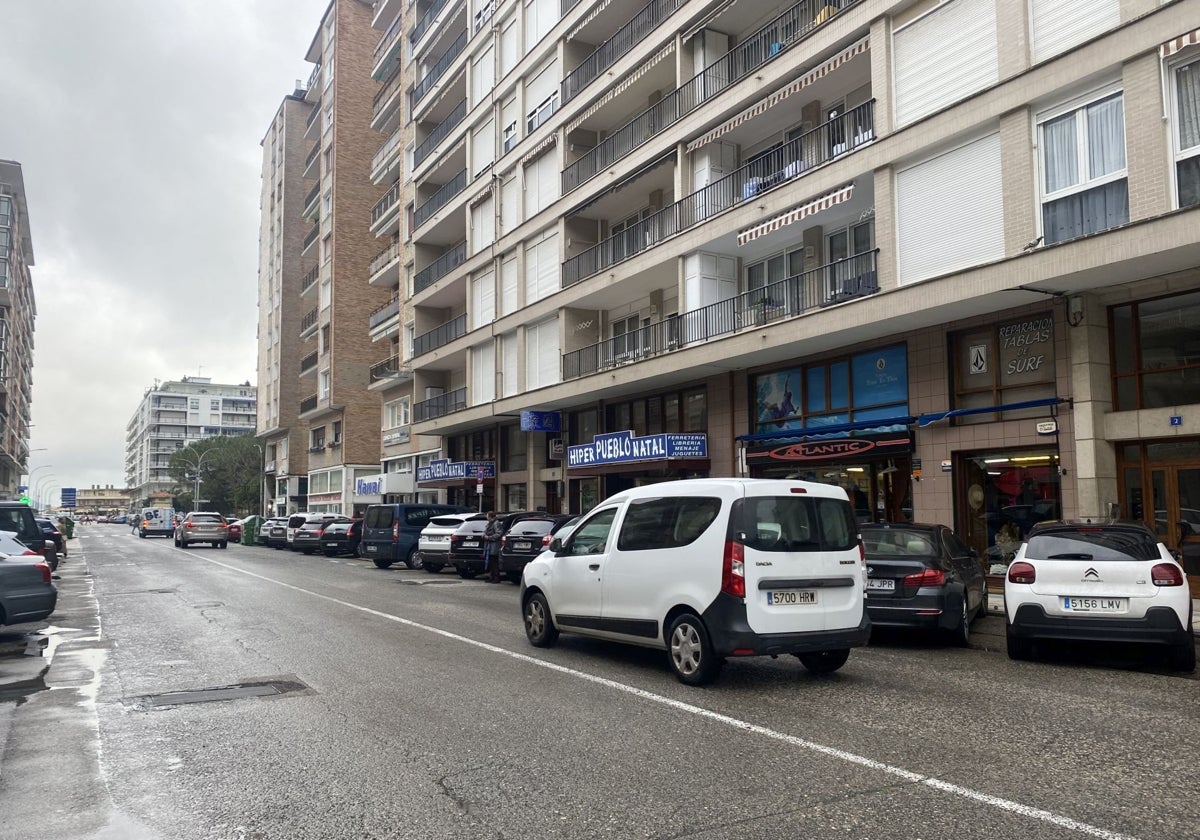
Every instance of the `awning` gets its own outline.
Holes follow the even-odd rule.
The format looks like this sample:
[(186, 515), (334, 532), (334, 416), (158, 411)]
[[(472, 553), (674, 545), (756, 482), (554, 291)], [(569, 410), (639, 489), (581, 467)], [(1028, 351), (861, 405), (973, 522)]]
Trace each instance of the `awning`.
[(937, 422), (956, 417), (987, 413), (1010, 411), (1033, 408), (1054, 406), (1071, 400), (1055, 396), (1055, 397), (983, 407), (958, 409), (948, 411), (923, 414), (917, 418), (918, 427), (925, 427)]
[(524, 154), (520, 161), (520, 166), (525, 166), (529, 164), (545, 150), (556, 142), (557, 138), (555, 134), (551, 133), (541, 141)]
[(857, 431), (863, 432), (884, 433), (905, 429), (917, 421), (916, 417), (909, 415), (875, 419), (848, 423), (806, 427), (740, 435), (735, 439), (751, 443), (770, 444), (796, 442), (807, 439), (819, 439), (843, 436), (848, 432)]
[(582, 29), (593, 20), (606, 8), (611, 4), (612, 0), (601, 0), (601, 2), (596, 3), (590, 11), (582, 17), (580, 21), (570, 30), (566, 37), (566, 40), (575, 40)]
[(848, 185), (750, 228), (739, 232), (737, 236), (737, 245), (741, 246), (762, 236), (847, 200), (852, 196), (854, 184)]
[(1165, 59), (1190, 46), (1200, 44), (1200, 28), (1163, 43), (1160, 47), (1160, 58)]
[(628, 88), (666, 57), (674, 52), (674, 43), (673, 41), (630, 72), (626, 77), (609, 89), (606, 93), (567, 124), (566, 131), (569, 133), (579, 127), (585, 120), (618, 95)]
[(688, 144), (686, 151), (690, 152), (714, 140), (766, 111), (788, 97), (830, 73), (853, 58), (869, 49), (869, 38), (864, 38), (840, 53), (797, 79)]

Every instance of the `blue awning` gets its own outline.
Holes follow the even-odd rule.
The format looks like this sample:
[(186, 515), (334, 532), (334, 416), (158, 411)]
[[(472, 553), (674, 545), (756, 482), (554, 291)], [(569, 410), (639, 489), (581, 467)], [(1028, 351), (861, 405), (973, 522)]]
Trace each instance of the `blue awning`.
[(882, 418), (849, 423), (820, 426), (813, 426), (796, 429), (786, 429), (741, 435), (735, 438), (740, 441), (764, 443), (775, 443), (792, 442), (808, 439), (820, 439), (844, 436), (848, 432), (856, 431), (882, 433), (904, 430), (917, 421), (916, 417), (907, 415), (888, 418)]
[(938, 412), (923, 414), (917, 418), (917, 427), (925, 427), (937, 422), (955, 417), (986, 413), (990, 413), (1053, 406), (1063, 402), (1069, 402), (1068, 398), (1054, 397), (985, 407), (957, 409), (944, 412)]

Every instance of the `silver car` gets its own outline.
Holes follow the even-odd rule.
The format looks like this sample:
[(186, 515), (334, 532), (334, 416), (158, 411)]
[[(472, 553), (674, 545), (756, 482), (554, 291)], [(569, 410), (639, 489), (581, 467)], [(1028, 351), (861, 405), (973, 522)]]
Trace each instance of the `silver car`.
[[(31, 550), (26, 549), (20, 554), (0, 554), (0, 626), (18, 624), (40, 620), (49, 616), (56, 609), (57, 591), (51, 581), (51, 569)], [(31, 556), (25, 556), (25, 552), (31, 552)]]
[(174, 534), (174, 543), (176, 547), (187, 548), (193, 543), (206, 542), (218, 548), (225, 549), (228, 544), (228, 527), (220, 513), (193, 512), (187, 514), (176, 528)]

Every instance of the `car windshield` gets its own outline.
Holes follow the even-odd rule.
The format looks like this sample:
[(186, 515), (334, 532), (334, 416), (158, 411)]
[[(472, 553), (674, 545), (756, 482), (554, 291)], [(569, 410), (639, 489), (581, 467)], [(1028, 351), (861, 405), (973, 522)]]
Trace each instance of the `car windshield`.
[(1026, 559), (1053, 560), (1123, 561), (1131, 560), (1144, 561), (1156, 560), (1161, 557), (1156, 540), (1150, 533), (1131, 529), (1081, 529), (1069, 531), (1056, 531), (1030, 536), (1025, 553)]

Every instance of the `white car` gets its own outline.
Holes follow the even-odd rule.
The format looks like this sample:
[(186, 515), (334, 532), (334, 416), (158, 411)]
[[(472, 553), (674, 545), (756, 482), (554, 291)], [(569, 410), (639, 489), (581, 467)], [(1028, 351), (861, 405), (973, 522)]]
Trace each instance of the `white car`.
[(433, 516), (419, 534), (416, 554), (414, 558), (414, 568), (422, 568), (431, 573), (439, 573), (448, 563), (448, 555), (451, 537), (462, 523), (475, 514), (469, 513), (444, 513)]
[(1173, 669), (1189, 672), (1195, 670), (1195, 641), (1191, 630), (1192, 602), (1184, 570), (1150, 528), (1136, 523), (1055, 523), (1035, 526), (1009, 565), (1005, 583), (1007, 654), (1014, 659), (1029, 659), (1037, 639), (1151, 644), (1168, 650)]
[(865, 644), (871, 630), (865, 609), (866, 570), (857, 520), (845, 492), (836, 486), (789, 480), (716, 478), (659, 483), (617, 493), (589, 512), (565, 540), (557, 539), (523, 570), (521, 603), (526, 635), (533, 646), (552, 646), (560, 630), (666, 650), (675, 675), (685, 684), (700, 685), (715, 679), (726, 657), (793, 654), (813, 673), (834, 672), (847, 661), (851, 648)]

